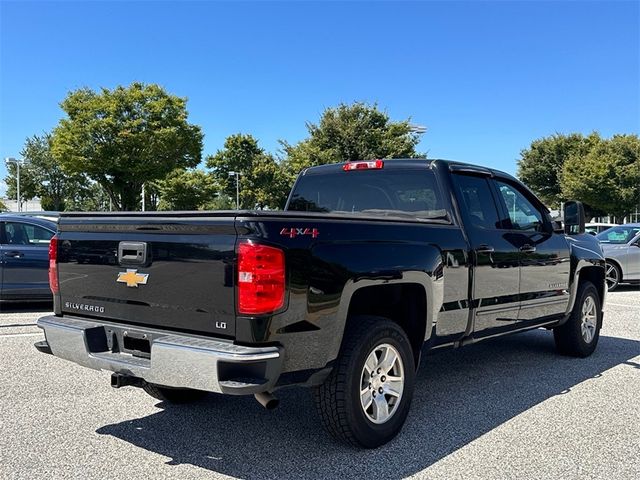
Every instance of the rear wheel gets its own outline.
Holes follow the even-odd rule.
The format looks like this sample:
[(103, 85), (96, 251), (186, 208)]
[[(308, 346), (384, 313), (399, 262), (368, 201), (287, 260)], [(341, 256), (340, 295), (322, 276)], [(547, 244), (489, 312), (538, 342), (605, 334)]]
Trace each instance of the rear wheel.
[(200, 390), (167, 387), (150, 383), (146, 383), (142, 388), (149, 395), (159, 400), (175, 404), (181, 404), (194, 402), (203, 398), (208, 393)]
[(375, 317), (355, 317), (350, 322), (351, 328), (346, 332), (341, 353), (332, 372), (325, 382), (314, 390), (316, 407), (325, 428), (336, 438), (358, 447), (374, 448), (386, 443), (396, 436), (404, 424), (411, 402), (415, 377), (415, 367), (412, 349), (406, 334), (399, 325), (386, 319)]
[(621, 271), (619, 267), (615, 263), (611, 263), (607, 262), (606, 264), (605, 277), (606, 282), (608, 291), (612, 291), (617, 288), (621, 279)]
[(580, 284), (575, 304), (569, 320), (561, 326), (554, 328), (554, 337), (557, 350), (563, 354), (580, 357), (588, 357), (595, 349), (597, 344), (602, 323), (602, 313), (598, 291), (592, 283), (587, 281)]

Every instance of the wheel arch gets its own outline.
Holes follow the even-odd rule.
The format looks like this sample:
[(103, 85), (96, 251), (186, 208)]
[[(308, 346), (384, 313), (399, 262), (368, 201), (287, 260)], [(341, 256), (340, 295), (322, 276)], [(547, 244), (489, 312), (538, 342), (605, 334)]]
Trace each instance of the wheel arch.
[(379, 316), (390, 320), (399, 325), (406, 333), (412, 347), (416, 368), (419, 362), (420, 353), (427, 329), (427, 303), (426, 292), (423, 286), (417, 283), (400, 283), (389, 285), (376, 285), (362, 288), (356, 291), (352, 297), (349, 307), (345, 329), (355, 327), (351, 323), (361, 316)]
[(596, 288), (598, 292), (600, 299), (601, 306), (604, 302), (606, 289), (605, 274), (605, 270), (597, 266), (588, 266), (582, 268), (579, 273), (579, 283), (582, 283), (586, 281), (590, 281)]
[(401, 279), (385, 280), (367, 280), (349, 281), (344, 289), (337, 316), (340, 322), (344, 325), (329, 352), (329, 360), (333, 360), (337, 357), (344, 338), (344, 333), (347, 328), (358, 328), (352, 323), (362, 316), (375, 316), (389, 319), (399, 324), (405, 331), (410, 341), (413, 350), (416, 369), (419, 362), (421, 348), (426, 338), (430, 336), (437, 302), (434, 298), (432, 278), (423, 272), (404, 272)]
[[(566, 315), (568, 316), (574, 308), (579, 285), (585, 280), (589, 280), (596, 286), (602, 303), (604, 303), (606, 292), (606, 284), (605, 280), (606, 264), (605, 258), (599, 245), (583, 244), (575, 239), (571, 238), (570, 249), (571, 253), (570, 258), (570, 275), (569, 288), (570, 300), (567, 306)], [(597, 244), (597, 240), (592, 240)]]

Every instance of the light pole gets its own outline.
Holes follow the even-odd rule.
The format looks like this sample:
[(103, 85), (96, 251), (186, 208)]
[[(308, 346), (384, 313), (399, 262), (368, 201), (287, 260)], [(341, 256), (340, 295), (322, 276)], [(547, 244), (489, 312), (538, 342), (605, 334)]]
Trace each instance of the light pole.
[(235, 176), (236, 178), (236, 210), (239, 210), (239, 177), (244, 174), (240, 173), (242, 172), (230, 171), (228, 176)]
[(419, 134), (423, 134), (427, 131), (427, 127), (422, 125), (414, 124), (409, 123), (409, 132)]
[(17, 198), (16, 196), (17, 204), (17, 211), (19, 212), (21, 211), (20, 190), (20, 166), (26, 163), (24, 160), (19, 160), (15, 158), (11, 157), (5, 157), (5, 163), (7, 167), (12, 163), (16, 164), (17, 172)]

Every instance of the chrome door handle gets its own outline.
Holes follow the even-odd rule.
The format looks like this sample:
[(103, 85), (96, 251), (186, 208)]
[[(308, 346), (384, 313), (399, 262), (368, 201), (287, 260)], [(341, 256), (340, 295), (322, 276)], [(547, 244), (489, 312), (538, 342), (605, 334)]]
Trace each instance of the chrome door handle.
[(480, 253), (487, 254), (492, 253), (495, 251), (494, 247), (490, 246), (491, 245), (482, 244), (475, 249), (476, 253)]
[(21, 258), (25, 255), (21, 252), (17, 251), (10, 251), (5, 253), (5, 256), (11, 258)]
[(533, 253), (536, 251), (536, 247), (528, 244), (524, 245), (525, 246), (520, 247), (520, 251), (524, 253)]

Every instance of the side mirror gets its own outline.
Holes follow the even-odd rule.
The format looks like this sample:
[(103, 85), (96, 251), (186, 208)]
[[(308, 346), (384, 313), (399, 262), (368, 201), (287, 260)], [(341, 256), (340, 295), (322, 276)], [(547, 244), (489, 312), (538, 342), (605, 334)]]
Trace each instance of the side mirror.
[(554, 220), (553, 222), (552, 220), (553, 232), (556, 233), (564, 233), (564, 228), (562, 222), (558, 220)]
[(585, 214), (582, 202), (576, 201), (569, 201), (564, 204), (564, 232), (567, 234), (581, 234), (585, 233)]

